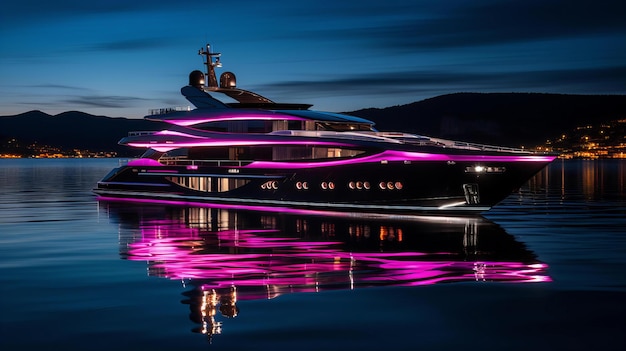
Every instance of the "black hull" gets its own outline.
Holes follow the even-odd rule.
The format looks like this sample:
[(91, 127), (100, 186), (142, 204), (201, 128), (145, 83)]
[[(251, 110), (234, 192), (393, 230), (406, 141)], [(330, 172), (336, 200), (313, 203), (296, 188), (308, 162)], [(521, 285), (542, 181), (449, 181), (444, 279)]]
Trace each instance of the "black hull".
[(189, 204), (194, 203), (222, 204), (232, 206), (257, 206), (299, 208), (354, 212), (373, 212), (407, 214), (418, 213), (478, 213), (485, 212), (508, 196), (522, 185), (531, 177), (545, 167), (549, 162), (490, 162), (490, 171), (472, 172), (477, 162), (456, 162), (423, 161), (410, 163), (402, 162), (374, 163), (305, 168), (257, 168), (214, 166), (210, 167), (168, 166), (123, 166), (113, 171), (100, 182), (94, 192), (104, 198), (128, 199)]

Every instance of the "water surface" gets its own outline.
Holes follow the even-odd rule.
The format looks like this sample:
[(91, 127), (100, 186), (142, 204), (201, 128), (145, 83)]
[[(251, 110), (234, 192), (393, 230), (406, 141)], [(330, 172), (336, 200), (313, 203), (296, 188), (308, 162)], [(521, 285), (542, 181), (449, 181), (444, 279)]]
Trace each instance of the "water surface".
[(90, 191), (97, 181), (119, 162), (114, 159), (77, 159), (47, 160), (0, 160), (0, 350), (60, 349), (69, 350), (332, 350), (359, 349), (434, 350), (469, 349), (484, 350), (625, 349), (626, 320), (626, 162), (614, 160), (598, 161), (557, 161), (481, 218), (415, 216), (390, 218), (248, 211), (205, 207), (183, 207), (98, 201)]

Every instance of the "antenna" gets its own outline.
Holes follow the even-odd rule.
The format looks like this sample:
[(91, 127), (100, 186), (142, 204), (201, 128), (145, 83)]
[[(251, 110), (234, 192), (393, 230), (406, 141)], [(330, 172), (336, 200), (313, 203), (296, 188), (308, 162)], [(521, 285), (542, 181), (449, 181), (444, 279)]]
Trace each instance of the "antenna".
[[(207, 56), (204, 63), (207, 69), (205, 83), (207, 87), (212, 88), (217, 88), (218, 84), (214, 68), (217, 67), (222, 67), (220, 60), (221, 53), (212, 53), (211, 51), (210, 44), (206, 44), (206, 48), (201, 48), (198, 53), (200, 55)], [(216, 58), (214, 63), (213, 58)]]

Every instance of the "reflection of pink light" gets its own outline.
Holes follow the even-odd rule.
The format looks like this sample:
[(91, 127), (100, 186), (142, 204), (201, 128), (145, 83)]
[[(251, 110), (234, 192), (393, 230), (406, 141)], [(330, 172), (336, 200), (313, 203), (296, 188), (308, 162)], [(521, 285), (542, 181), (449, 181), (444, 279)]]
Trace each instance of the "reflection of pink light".
[[(300, 291), (316, 291), (326, 286), (381, 285), (426, 285), (444, 282), (467, 281), (493, 281), (518, 283), (529, 282), (546, 282), (551, 280), (545, 273), (548, 265), (536, 263), (449, 260), (455, 255), (448, 253), (392, 252), (346, 252), (341, 249), (342, 242), (314, 241), (288, 237), (273, 237), (278, 231), (273, 229), (247, 230), (228, 230), (203, 233), (201, 237), (198, 229), (186, 227), (175, 222), (159, 221), (149, 221), (141, 225), (142, 239), (128, 245), (128, 260), (148, 260), (154, 272), (171, 279), (204, 279), (202, 289), (227, 288), (234, 286), (265, 288), (270, 286), (275, 293), (283, 290)], [(213, 240), (203, 241), (213, 235), (215, 244), (209, 245)], [(226, 248), (235, 253), (221, 253)], [(441, 256), (441, 260), (431, 259)]]
[(373, 155), (358, 158), (319, 162), (286, 162), (256, 161), (244, 167), (247, 168), (276, 168), (295, 169), (315, 167), (326, 167), (346, 165), (362, 163), (377, 163), (383, 161), (443, 161), (466, 162), (550, 162), (556, 158), (556, 156), (537, 156), (531, 155), (509, 156), (471, 155), (436, 154), (388, 150), (381, 153)]

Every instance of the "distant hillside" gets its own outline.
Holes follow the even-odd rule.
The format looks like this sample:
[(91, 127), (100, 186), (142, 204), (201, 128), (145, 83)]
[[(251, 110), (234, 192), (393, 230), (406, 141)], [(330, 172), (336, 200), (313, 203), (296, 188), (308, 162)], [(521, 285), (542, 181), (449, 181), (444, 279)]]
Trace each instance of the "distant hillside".
[(128, 154), (130, 148), (116, 144), (120, 139), (127, 135), (129, 131), (157, 130), (164, 126), (157, 123), (139, 119), (117, 118), (91, 115), (81, 112), (71, 111), (52, 116), (40, 111), (31, 111), (18, 115), (0, 117), (0, 139), (9, 138), (16, 138), (22, 144), (37, 142), (35, 143), (70, 149), (75, 148), (96, 151), (114, 151), (124, 154)]
[[(626, 95), (614, 95), (608, 96), (510, 93), (457, 93), (428, 99), (410, 104), (379, 109), (365, 109), (346, 113), (375, 121), (377, 129), (384, 131), (402, 131), (465, 141), (507, 146), (523, 146), (533, 147), (576, 127), (591, 124), (599, 125), (605, 122), (626, 118)], [(73, 111), (52, 116), (40, 111), (32, 111), (14, 116), (0, 116), (0, 140), (15, 138), (22, 144), (35, 142), (65, 149), (86, 149), (92, 151), (114, 151), (123, 156), (136, 154), (137, 150), (117, 145), (118, 141), (130, 131), (157, 130), (164, 128), (162, 124), (141, 119), (115, 118), (99, 116)]]
[(364, 109), (347, 113), (375, 121), (377, 129), (388, 131), (406, 131), (419, 134), (466, 141), (511, 146), (532, 146), (543, 143), (548, 139), (557, 137), (561, 133), (586, 124), (599, 124), (614, 120), (626, 118), (626, 95), (571, 95), (528, 93), (458, 93), (435, 97), (410, 104), (379, 109)]

